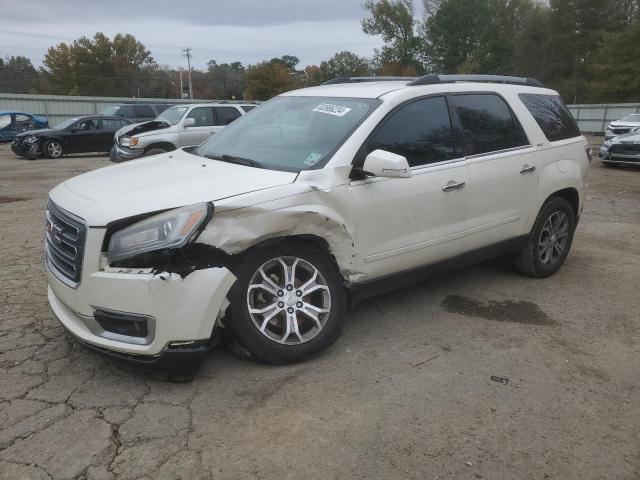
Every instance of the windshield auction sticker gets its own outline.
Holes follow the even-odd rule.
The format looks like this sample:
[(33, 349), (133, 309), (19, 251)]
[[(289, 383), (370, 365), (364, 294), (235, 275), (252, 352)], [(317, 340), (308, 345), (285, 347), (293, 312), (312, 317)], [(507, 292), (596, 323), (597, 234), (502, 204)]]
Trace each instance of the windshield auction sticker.
[(350, 108), (338, 105), (324, 103), (317, 106), (313, 111), (332, 115), (341, 117), (345, 115), (352, 110)]

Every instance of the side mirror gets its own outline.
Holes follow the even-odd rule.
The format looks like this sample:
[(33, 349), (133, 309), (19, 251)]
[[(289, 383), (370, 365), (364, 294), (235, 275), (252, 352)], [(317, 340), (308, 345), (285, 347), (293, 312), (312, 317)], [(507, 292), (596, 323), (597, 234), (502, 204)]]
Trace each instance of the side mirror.
[(194, 127), (196, 122), (194, 118), (186, 118), (184, 122), (184, 126), (185, 128)]
[(403, 156), (379, 149), (377, 149), (366, 156), (362, 170), (364, 173), (378, 177), (389, 178), (410, 178), (412, 175), (407, 159)]

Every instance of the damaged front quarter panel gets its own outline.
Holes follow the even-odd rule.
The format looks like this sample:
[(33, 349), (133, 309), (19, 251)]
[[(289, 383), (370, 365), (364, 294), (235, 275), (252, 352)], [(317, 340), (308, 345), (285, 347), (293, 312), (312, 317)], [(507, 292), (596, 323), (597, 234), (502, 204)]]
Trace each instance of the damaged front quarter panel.
[(364, 275), (358, 271), (358, 259), (355, 249), (355, 240), (352, 229), (345, 219), (326, 205), (332, 197), (331, 193), (317, 188), (307, 188), (305, 192), (298, 195), (288, 196), (275, 200), (216, 213), (212, 220), (197, 239), (197, 243), (210, 245), (232, 256), (243, 252), (252, 247), (268, 240), (312, 236), (323, 240), (327, 244), (344, 279), (349, 282), (357, 281)]

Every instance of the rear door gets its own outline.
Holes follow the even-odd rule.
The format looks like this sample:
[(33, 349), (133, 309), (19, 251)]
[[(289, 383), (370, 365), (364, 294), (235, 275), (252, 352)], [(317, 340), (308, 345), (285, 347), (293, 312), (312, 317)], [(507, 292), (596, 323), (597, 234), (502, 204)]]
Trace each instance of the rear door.
[(109, 152), (114, 142), (114, 135), (116, 131), (120, 128), (123, 122), (118, 119), (104, 118), (100, 120), (98, 133), (99, 151)]
[(458, 127), (459, 138), (469, 169), (469, 180), (468, 191), (470, 200), (467, 224), (467, 238), (466, 249), (471, 250), (503, 241), (521, 235), (537, 192), (538, 174), (535, 151), (516, 116), (502, 97), (493, 93), (454, 94), (450, 97)]
[(469, 200), (466, 186), (468, 179), (466, 163), (454, 145), (451, 120), (446, 95), (416, 99), (400, 106), (385, 118), (367, 141), (355, 164), (361, 163), (369, 152), (380, 149), (405, 156), (411, 168), (412, 178), (370, 178), (350, 181), (350, 197), (357, 234), (357, 249), (363, 253), (368, 275), (376, 276), (385, 275), (435, 262), (461, 253)]

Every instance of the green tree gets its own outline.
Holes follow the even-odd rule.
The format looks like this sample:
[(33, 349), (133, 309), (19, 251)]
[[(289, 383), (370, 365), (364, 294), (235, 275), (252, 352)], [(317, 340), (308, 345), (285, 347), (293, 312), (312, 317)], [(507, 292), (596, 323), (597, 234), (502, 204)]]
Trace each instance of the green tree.
[(280, 59), (273, 59), (271, 60), (248, 66), (246, 72), (246, 79), (245, 98), (253, 100), (267, 100), (279, 94), (294, 88), (295, 80), (293, 73)]
[(640, 22), (637, 22), (619, 33), (610, 33), (606, 35), (602, 44), (594, 53), (588, 69), (591, 80), (589, 84), (588, 100), (596, 102), (640, 102)]
[(147, 79), (143, 76), (144, 68), (154, 64), (150, 52), (131, 35), (118, 34), (112, 40), (101, 33), (96, 33), (92, 39), (83, 36), (69, 44), (63, 42), (47, 51), (43, 61), (49, 84), (54, 93), (84, 95), (106, 95), (143, 96)]
[(420, 67), (419, 55), (420, 51), (420, 39), (416, 34), (416, 24), (414, 7), (411, 0), (368, 0), (363, 4), (364, 8), (370, 15), (361, 21), (363, 32), (369, 35), (381, 36), (386, 45), (375, 51), (375, 61), (378, 67), (388, 64), (397, 64), (400, 68), (412, 66), (416, 68)]
[(324, 81), (337, 77), (360, 76), (365, 76), (369, 74), (371, 69), (366, 58), (357, 55), (349, 51), (342, 51), (337, 53), (330, 60), (321, 62), (320, 67)]
[(241, 62), (237, 62), (217, 64), (216, 60), (212, 60), (208, 62), (207, 80), (213, 85), (214, 97), (225, 99), (242, 98), (245, 85), (246, 85), (246, 70)]
[(30, 59), (22, 56), (11, 56), (4, 60), (0, 58), (0, 91), (10, 93), (19, 93), (26, 94), (39, 92), (40, 76), (38, 72), (33, 66)]

